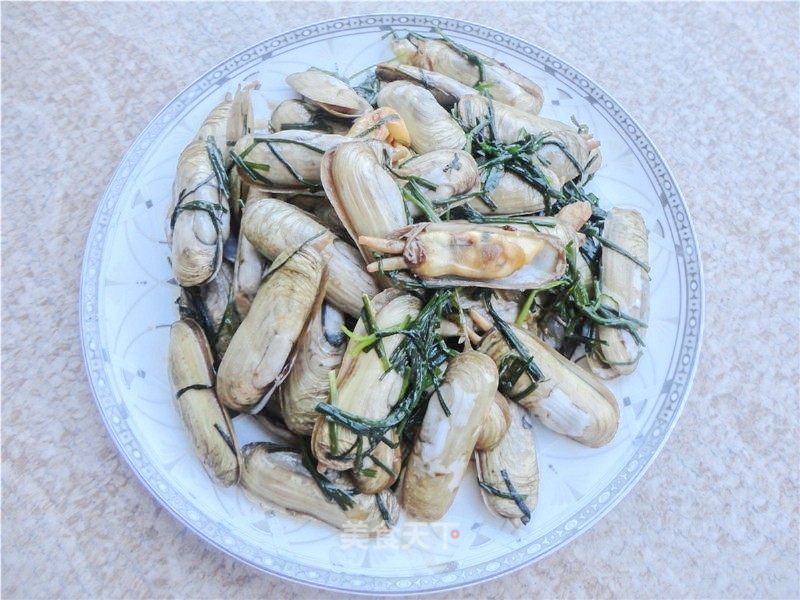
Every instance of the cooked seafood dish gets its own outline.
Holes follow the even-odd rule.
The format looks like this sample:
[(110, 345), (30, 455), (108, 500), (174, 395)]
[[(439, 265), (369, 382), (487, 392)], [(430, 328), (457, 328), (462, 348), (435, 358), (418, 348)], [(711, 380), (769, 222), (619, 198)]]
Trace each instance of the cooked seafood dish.
[[(393, 57), (350, 78), (314, 67), (285, 77), (297, 97), (278, 102), (262, 96), (258, 81), (241, 86), (214, 108), (179, 157), (166, 227), (180, 313), (170, 332), (168, 367), (175, 405), (204, 469), (220, 486), (239, 486), (257, 505), (308, 515), (339, 529), (355, 524), (367, 536), (390, 531), (403, 513), (421, 522), (442, 520), (466, 478), (475, 477), (488, 512), (517, 527), (528, 524), (537, 507), (539, 479), (534, 422), (591, 449), (613, 441), (620, 424), (620, 406), (605, 381), (633, 373), (644, 351), (649, 307), (648, 231), (643, 216), (631, 208), (605, 206), (586, 187), (603, 162), (600, 140), (576, 120), (566, 124), (541, 115), (543, 92), (534, 80), (439, 33), (393, 37)], [(264, 440), (240, 446), (232, 420), (237, 414), (251, 414), (264, 430)]]

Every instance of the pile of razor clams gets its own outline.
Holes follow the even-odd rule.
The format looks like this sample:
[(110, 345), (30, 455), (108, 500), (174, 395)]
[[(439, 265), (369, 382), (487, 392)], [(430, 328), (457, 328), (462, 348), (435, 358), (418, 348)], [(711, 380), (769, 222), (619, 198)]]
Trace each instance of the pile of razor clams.
[[(598, 198), (584, 187), (601, 165), (600, 142), (574, 118), (571, 125), (541, 116), (543, 90), (526, 76), (443, 35), (410, 35), (392, 40), (394, 58), (361, 73), (359, 82), (314, 67), (285, 78), (298, 97), (272, 106), (255, 81), (240, 87), (213, 109), (179, 158), (166, 225), (181, 317), (170, 330), (169, 372), (177, 408), (206, 471), (221, 485), (239, 485), (257, 504), (309, 515), (338, 528), (378, 535), (397, 523), (401, 506), (413, 520), (437, 521), (447, 513), (473, 459), (486, 509), (516, 525), (528, 524), (537, 502), (539, 480), (533, 421), (592, 449), (612, 442), (621, 419), (618, 402), (603, 381), (632, 373), (643, 351), (649, 298), (648, 235), (643, 217), (635, 210), (601, 207)], [(240, 413), (253, 414), (270, 440), (239, 446), (231, 418)]]

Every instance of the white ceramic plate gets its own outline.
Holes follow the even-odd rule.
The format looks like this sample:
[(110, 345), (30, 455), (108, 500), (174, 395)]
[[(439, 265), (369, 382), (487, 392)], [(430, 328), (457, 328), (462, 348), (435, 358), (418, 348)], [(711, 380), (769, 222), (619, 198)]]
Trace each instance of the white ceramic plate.
[[(120, 452), (158, 500), (191, 529), (222, 550), (268, 573), (322, 587), (368, 593), (404, 593), (445, 589), (484, 581), (544, 557), (589, 528), (631, 489), (663, 445), (683, 406), (698, 358), (703, 299), (698, 249), (685, 204), (669, 171), (649, 139), (612, 98), (588, 78), (534, 45), (485, 27), (452, 19), (415, 15), (368, 15), (323, 22), (271, 38), (218, 65), (182, 92), (152, 120), (125, 155), (99, 205), (87, 243), (80, 300), (83, 346), (88, 373), (102, 417)], [(646, 351), (634, 375), (610, 383), (621, 404), (621, 426), (613, 442), (600, 450), (588, 449), (536, 425), (541, 497), (530, 524), (517, 530), (483, 508), (474, 477), (468, 476), (453, 506), (440, 524), (420, 524), (405, 519), (388, 538), (365, 541), (304, 518), (260, 510), (235, 489), (223, 489), (210, 481), (195, 456), (171, 400), (166, 371), (168, 327), (176, 318), (177, 289), (170, 271), (163, 225), (178, 156), (210, 109), (240, 82), (258, 79), (266, 96), (277, 101), (290, 95), (284, 76), (312, 65), (349, 74), (390, 57), (387, 30), (429, 32), (438, 26), (453, 38), (502, 61), (538, 82), (546, 92), (543, 115), (567, 121), (573, 114), (603, 142), (604, 165), (590, 185), (606, 205), (634, 207), (644, 214), (649, 228), (652, 300)], [(235, 423), (243, 443), (261, 435), (244, 417)]]

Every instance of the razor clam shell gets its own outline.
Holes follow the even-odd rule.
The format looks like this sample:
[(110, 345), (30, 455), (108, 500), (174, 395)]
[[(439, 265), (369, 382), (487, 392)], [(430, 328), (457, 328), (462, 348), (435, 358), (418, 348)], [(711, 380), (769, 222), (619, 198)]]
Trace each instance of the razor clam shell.
[[(539, 287), (562, 276), (567, 267), (563, 241), (549, 233), (527, 229), (517, 229), (512, 226), (502, 226), (475, 224), (463, 221), (449, 221), (440, 223), (425, 223), (425, 230), (432, 232), (448, 231), (457, 232), (466, 230), (500, 234), (507, 236), (537, 238), (545, 242), (544, 247), (538, 253), (533, 260), (506, 277), (494, 279), (470, 279), (447, 276), (423, 279), (427, 282), (435, 283), (442, 286), (465, 286), (498, 289), (525, 290)], [(414, 231), (420, 224), (394, 231), (386, 237), (390, 239), (401, 239), (406, 235)]]
[[(549, 132), (549, 140), (561, 143), (571, 154), (582, 167), (584, 177), (598, 171), (602, 161), (599, 148), (591, 149), (587, 139), (565, 124), (560, 122), (545, 118), (504, 105), (499, 102), (493, 102), (494, 118), (493, 132), (497, 141), (508, 144), (519, 141), (522, 130), (533, 136), (539, 136)], [(573, 163), (557, 145), (542, 145), (535, 155), (558, 177), (560, 185), (573, 180), (581, 175)], [(488, 99), (479, 95), (465, 96), (458, 102), (457, 109), (459, 117), (466, 127), (475, 127), (489, 115)]]
[[(191, 441), (207, 473), (226, 487), (235, 484), (239, 478), (239, 459), (235, 434), (228, 413), (219, 403), (214, 391), (213, 361), (210, 348), (201, 327), (191, 319), (182, 319), (174, 323), (170, 329), (169, 355), (168, 369), (174, 398), (180, 415), (189, 433)], [(194, 386), (207, 386), (207, 389), (190, 389)]]
[[(211, 325), (217, 337), (213, 340), (214, 348), (218, 357), (223, 356), (226, 351), (233, 333), (238, 325), (237, 315), (230, 316), (231, 322), (229, 327), (222, 326), (232, 298), (233, 267), (224, 261), (215, 279), (200, 287), (200, 295)], [(182, 290), (182, 297), (186, 292)]]
[[(422, 193), (435, 206), (454, 197), (471, 191), (480, 185), (480, 176), (478, 166), (473, 157), (468, 153), (461, 150), (443, 149), (417, 155), (401, 163), (394, 171), (401, 176), (397, 184), (403, 186), (408, 184), (402, 177), (414, 176), (421, 178), (434, 185), (435, 189), (431, 190), (421, 184), (419, 188)], [(407, 210), (412, 217), (422, 215), (421, 210), (411, 203), (407, 201)]]
[[(620, 412), (617, 400), (604, 384), (592, 374), (568, 360), (535, 336), (517, 327), (509, 326), (542, 372), (544, 378), (523, 397), (515, 400), (521, 405), (529, 409), (546, 427), (590, 447), (601, 447), (612, 440), (618, 428)], [(493, 330), (481, 343), (479, 350), (488, 354), (499, 367), (505, 357), (514, 353), (497, 330)], [(522, 373), (510, 392), (517, 395), (530, 386), (531, 380), (527, 373)]]
[[(258, 180), (251, 178), (238, 167), (239, 175), (253, 186), (271, 190), (275, 189), (292, 190), (307, 189), (309, 185), (317, 185), (320, 181), (320, 164), (325, 151), (348, 139), (344, 136), (301, 130), (287, 130), (275, 133), (257, 132), (241, 137), (232, 150), (246, 162), (261, 165), (268, 165), (267, 170), (256, 166), (250, 168), (260, 176)], [(241, 154), (253, 146), (245, 156)], [(289, 164), (294, 173), (285, 165)], [(269, 148), (268, 143), (273, 147), (274, 151)]]
[(475, 94), (475, 88), (466, 85), (443, 74), (410, 65), (382, 63), (376, 66), (376, 74), (379, 79), (386, 82), (391, 82), (400, 80), (412, 82), (423, 87), (432, 93), (439, 104), (448, 109), (455, 105), (461, 97)]
[[(607, 298), (605, 303), (638, 320), (646, 323), (649, 315), (649, 276), (646, 270), (625, 256), (605, 246), (602, 251), (600, 274), (601, 293)], [(602, 346), (602, 357), (589, 357), (589, 365), (595, 374), (606, 379), (629, 374), (635, 370), (641, 353), (640, 348), (631, 334), (623, 329), (600, 326), (596, 334), (606, 345)], [(644, 219), (638, 211), (613, 207), (607, 214), (603, 234), (604, 238), (619, 246), (645, 265), (649, 263), (648, 234)], [(640, 327), (639, 336), (644, 336), (646, 328)]]
[(362, 295), (374, 296), (379, 290), (373, 279), (365, 270), (364, 262), (356, 249), (337, 237), (307, 213), (285, 202), (265, 196), (263, 192), (254, 190), (248, 201), (242, 221), (242, 232), (263, 255), (272, 260), (285, 250), (311, 240), (310, 244), (320, 252), (327, 262), (329, 277), (326, 293), (329, 301), (350, 316), (359, 316), (363, 306)]
[(278, 394), (283, 420), (291, 431), (299, 435), (311, 436), (318, 414), (315, 410), (316, 406), (327, 401), (329, 396), (329, 371), (338, 369), (341, 365), (347, 339), (341, 328), (344, 324), (344, 315), (328, 304), (324, 304), (313, 316), (310, 325), (299, 342), (295, 362), (287, 378), (280, 387)]
[(440, 149), (462, 149), (466, 142), (465, 132), (451, 116), (436, 100), (431, 92), (408, 81), (395, 81), (382, 87), (377, 98), (378, 107), (391, 107), (399, 113), (411, 135), (411, 147), (415, 152), (424, 153)]
[(247, 238), (241, 231), (238, 239), (236, 259), (234, 264), (233, 285), (233, 295), (236, 308), (240, 316), (244, 318), (247, 314), (260, 285), (267, 261), (264, 257)]
[(408, 223), (400, 189), (382, 163), (384, 152), (388, 152), (388, 145), (372, 140), (342, 143), (325, 153), (321, 165), (321, 178), (324, 189), (341, 222), (355, 243), (361, 235), (380, 237)]
[[(395, 45), (395, 54), (404, 62), (445, 75), (469, 86), (474, 86), (481, 82), (479, 68), (460, 52), (443, 41), (422, 38), (418, 36), (409, 37), (409, 39)], [(483, 63), (483, 82), (491, 85), (491, 91), (493, 98), (514, 107), (537, 115), (543, 104), (543, 92), (537, 84), (498, 61), (475, 51), (471, 50)], [(408, 45), (409, 40), (413, 49)]]
[(237, 330), (219, 367), (216, 387), (219, 399), (226, 406), (237, 411), (255, 413), (261, 410), (276, 388), (286, 376), (294, 361), (298, 341), (309, 324), (310, 316), (322, 301), (326, 276), (323, 258), (311, 247), (305, 246), (298, 249), (290, 249), (276, 259), (261, 285), (248, 313)]
[[(388, 528), (374, 496), (361, 494), (354, 495), (354, 505), (345, 511), (334, 502), (327, 499), (303, 465), (299, 454), (292, 452), (270, 452), (267, 443), (251, 443), (243, 447), (241, 486), (249, 497), (264, 508), (269, 509), (276, 505), (292, 512), (308, 515), (339, 529), (356, 530), (368, 534), (384, 533)], [(391, 491), (383, 491), (380, 497), (389, 514), (391, 523), (395, 523), (399, 517), (399, 506)], [(347, 485), (346, 479), (339, 477), (334, 483)]]
[(495, 392), (493, 401), (485, 420), (481, 426), (480, 433), (476, 445), (476, 450), (490, 450), (496, 447), (504, 437), (509, 428), (512, 419), (509, 403), (503, 395), (499, 392)]
[(485, 355), (475, 351), (465, 351), (449, 361), (444, 381), (440, 387), (440, 393), (451, 414), (446, 415), (436, 396), (430, 397), (420, 430), (407, 463), (403, 478), (402, 504), (412, 518), (427, 521), (434, 521), (442, 518), (451, 506), (467, 468), (481, 431), (481, 427), (489, 413), (498, 384), (498, 373), (494, 362)]
[(287, 84), (313, 104), (336, 117), (349, 118), (357, 117), (372, 109), (371, 105), (354, 91), (349, 85), (331, 74), (312, 67), (306, 71), (292, 74), (286, 77)]
[(288, 99), (278, 104), (273, 111), (270, 118), (270, 125), (273, 131), (278, 132), (289, 130), (305, 130), (331, 134), (346, 135), (349, 129), (349, 123), (326, 117), (326, 113), (310, 103), (296, 99)]
[[(348, 343), (343, 362), (336, 379), (337, 395), (335, 406), (344, 411), (365, 418), (379, 420), (385, 418), (399, 399), (403, 384), (403, 376), (395, 370), (386, 371), (376, 351), (362, 352), (350, 358), (358, 341), (351, 339)], [(341, 454), (356, 443), (357, 436), (347, 428), (329, 421), (325, 415), (319, 415), (312, 436), (312, 450), (321, 465), (339, 471), (353, 469), (355, 465), (355, 451), (341, 458), (331, 458), (331, 454)], [(380, 296), (376, 298), (379, 308), (375, 309), (377, 329), (383, 329), (398, 325), (408, 317), (415, 318), (421, 307), (421, 300), (408, 294), (395, 295), (393, 289), (389, 295), (393, 298), (386, 303)], [(372, 461), (370, 457), (364, 456), (362, 469), (372, 469), (376, 471), (375, 477), (364, 476), (357, 479), (358, 488), (373, 493), (392, 485), (394, 478)], [(386, 466), (399, 466), (400, 448), (394, 449), (381, 442), (371, 453)], [(404, 339), (400, 333), (383, 338), (383, 346), (388, 357)], [(330, 428), (335, 428), (337, 448), (331, 448)], [(396, 443), (398, 435), (393, 430), (387, 433), (387, 438)], [(355, 331), (366, 331), (360, 318)]]
[(228, 124), (233, 105), (233, 97), (229, 92), (221, 103), (215, 106), (207, 116), (201, 125), (196, 135), (195, 139), (205, 143), (209, 137), (213, 137), (224, 159), (227, 164), (228, 153), (227, 134), (228, 128)]
[[(186, 287), (201, 285), (212, 279), (219, 269), (223, 258), (222, 248), (230, 233), (230, 216), (227, 202), (218, 185), (208, 154), (205, 141), (195, 140), (186, 147), (179, 157), (176, 176), (173, 187), (173, 200), (167, 215), (167, 234), (171, 247), (171, 262), (174, 275), (179, 285)], [(180, 206), (194, 202), (200, 202), (212, 208), (216, 217), (201, 209), (189, 209), (180, 211), (174, 219), (174, 225), (170, 227), (173, 216)]]
[(223, 155), (227, 158), (229, 151), (229, 145), (232, 145), (244, 136), (252, 133), (255, 128), (255, 111), (253, 103), (252, 92), (259, 89), (260, 83), (256, 81), (239, 86), (234, 96), (226, 126), (226, 141)]
[[(474, 455), (479, 480), (503, 492), (509, 491), (501, 472), (505, 470), (509, 480), (517, 492), (524, 497), (523, 501), (532, 513), (536, 507), (538, 499), (539, 476), (533, 426), (525, 409), (513, 402), (508, 403), (510, 418), (508, 430), (499, 445), (489, 450), (477, 450)], [(524, 515), (514, 500), (497, 496), (481, 488), (481, 493), (484, 503), (492, 513), (511, 520), (516, 525), (522, 525)]]

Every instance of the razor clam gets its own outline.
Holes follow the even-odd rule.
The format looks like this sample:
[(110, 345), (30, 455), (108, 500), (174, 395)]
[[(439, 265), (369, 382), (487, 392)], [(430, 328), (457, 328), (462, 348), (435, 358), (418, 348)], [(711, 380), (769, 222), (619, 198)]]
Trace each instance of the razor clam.
[(393, 43), (393, 49), (396, 55), (401, 61), (448, 76), (462, 83), (473, 87), (479, 84), (490, 85), (491, 94), (497, 100), (533, 114), (538, 114), (543, 104), (543, 92), (537, 84), (498, 61), (470, 49), (465, 48), (447, 40), (429, 39), (410, 33), (407, 38)]
[(480, 434), (482, 425), (489, 413), (498, 383), (498, 373), (495, 364), (485, 355), (475, 351), (465, 351), (449, 361), (444, 381), (440, 387), (441, 399), (449, 411), (449, 416), (435, 394), (429, 401), (420, 430), (407, 463), (403, 483), (402, 504), (412, 518), (427, 521), (433, 521), (442, 518), (451, 505), (466, 470)]
[(201, 285), (212, 279), (219, 269), (223, 258), (223, 246), (229, 235), (230, 219), (226, 190), (219, 179), (219, 173), (225, 171), (217, 149), (210, 136), (208, 141), (195, 140), (186, 147), (179, 157), (176, 176), (173, 187), (173, 200), (168, 213), (168, 240), (171, 246), (171, 264), (177, 282), (184, 287)]
[(347, 134), (350, 138), (373, 139), (385, 142), (392, 146), (410, 146), (410, 135), (400, 115), (394, 109), (386, 107), (373, 110), (356, 119)]
[(527, 524), (530, 518), (530, 514), (536, 507), (538, 499), (539, 476), (533, 428), (527, 413), (521, 406), (511, 402), (508, 407), (510, 412), (510, 423), (507, 433), (498, 446), (489, 450), (475, 450), (475, 461), (483, 500), (489, 510), (496, 515), (509, 519), (517, 526)]
[[(616, 399), (604, 384), (592, 374), (571, 362), (528, 331), (506, 324), (504, 328), (514, 336), (527, 356), (521, 356), (518, 349), (512, 349), (503, 334), (496, 329), (489, 333), (478, 348), (494, 360), (501, 372), (500, 389), (507, 396), (533, 412), (546, 427), (590, 447), (601, 447), (613, 439), (619, 424), (619, 407)], [(528, 358), (541, 375), (534, 382), (524, 366)]]
[[(510, 215), (521, 214), (529, 214), (545, 210), (545, 199), (541, 191), (514, 173), (505, 171), (499, 178), (494, 186), (486, 194), (494, 206), (480, 200), (472, 200), (469, 205), (482, 214)], [(560, 191), (561, 183), (556, 174), (544, 166), (540, 166), (541, 171), (554, 191)]]
[(356, 242), (361, 235), (382, 236), (408, 223), (401, 192), (383, 162), (388, 150), (385, 144), (372, 140), (345, 143), (333, 148), (324, 155), (321, 165), (322, 184), (331, 204), (351, 237)]
[(330, 134), (347, 135), (350, 125), (346, 122), (332, 118), (320, 109), (309, 103), (302, 100), (288, 99), (277, 105), (270, 116), (270, 125), (273, 131), (278, 132), (289, 130), (304, 130)]
[[(541, 163), (557, 176), (560, 185), (578, 178), (583, 178), (597, 171), (601, 164), (600, 144), (589, 133), (581, 134), (565, 124), (516, 109), (497, 102), (492, 102), (493, 124), (491, 131), (496, 141), (505, 144), (511, 144), (519, 141), (524, 132), (535, 138), (542, 138), (538, 148), (534, 153)], [(489, 99), (481, 95), (465, 96), (458, 102), (457, 109), (460, 120), (465, 127), (472, 128), (486, 122), (490, 115)]]
[[(275, 505), (293, 512), (308, 515), (339, 529), (354, 530), (368, 534), (376, 534), (384, 532), (399, 519), (399, 507), (394, 496), (389, 490), (381, 492), (379, 497), (362, 494), (352, 494), (352, 504), (346, 509), (326, 497), (303, 464), (300, 454), (295, 452), (272, 452), (269, 443), (246, 444), (242, 450), (242, 465), (241, 486), (249, 496), (266, 509)], [(333, 483), (347, 484), (345, 477), (334, 477)]]
[(462, 96), (475, 94), (475, 89), (445, 75), (410, 65), (384, 63), (376, 66), (376, 76), (381, 80), (387, 82), (402, 80), (411, 82), (423, 87), (431, 92), (439, 104), (448, 109), (452, 108)]
[(495, 392), (494, 398), (492, 404), (484, 422), (481, 427), (479, 436), (475, 446), (476, 450), (492, 450), (502, 441), (508, 430), (511, 422), (512, 414), (509, 407), (509, 403), (500, 392)]
[(288, 248), (307, 242), (319, 251), (327, 262), (329, 278), (326, 292), (328, 300), (335, 306), (350, 316), (358, 316), (363, 306), (362, 295), (374, 296), (379, 290), (373, 279), (365, 270), (364, 262), (356, 249), (337, 237), (307, 213), (285, 202), (264, 196), (262, 191), (253, 190), (242, 219), (242, 232), (261, 254), (272, 260)]
[(231, 153), (231, 157), (238, 169), (240, 176), (253, 185), (273, 191), (280, 190), (317, 189), (320, 182), (319, 175), (322, 156), (327, 150), (348, 139), (343, 136), (300, 130), (287, 130), (276, 133), (257, 132), (242, 137), (236, 144)]
[(189, 288), (181, 288), (181, 298), (180, 302), (181, 314), (192, 318), (203, 326), (218, 362), (219, 358), (223, 356), (240, 321), (240, 317), (233, 302), (232, 291), (233, 267), (224, 261), (217, 275), (213, 280), (202, 286)]
[[(377, 420), (384, 419), (400, 398), (403, 386), (403, 375), (392, 369), (386, 369), (376, 349), (353, 354), (358, 343), (357, 337), (367, 332), (363, 317), (356, 326), (355, 334), (348, 343), (344, 359), (337, 375), (335, 385), (336, 392), (331, 399), (331, 404), (341, 411), (367, 419)], [(361, 447), (365, 454), (358, 451), (358, 438), (354, 432), (334, 422), (327, 415), (319, 415), (312, 436), (312, 450), (321, 465), (336, 470), (354, 469), (363, 475), (356, 479), (360, 490), (372, 494), (394, 483), (400, 464), (400, 451), (380, 441), (371, 452), (366, 453), (370, 441), (363, 439)], [(393, 327), (415, 318), (421, 307), (420, 299), (407, 294), (396, 295), (396, 290), (387, 290), (375, 298), (374, 320), (377, 330)], [(398, 333), (382, 338), (384, 355), (389, 357), (404, 337)], [(393, 443), (398, 441), (396, 432), (392, 429), (385, 437)], [(386, 302), (382, 294), (392, 299)]]
[[(399, 184), (406, 187), (410, 185), (409, 181), (416, 181), (415, 189), (429, 200), (435, 209), (438, 205), (446, 206), (454, 198), (471, 191), (479, 185), (479, 174), (478, 165), (470, 154), (461, 150), (444, 149), (417, 155), (403, 162), (394, 171), (394, 175), (399, 179)], [(407, 204), (408, 213), (413, 217), (421, 215), (422, 211), (410, 200)], [(408, 199), (409, 192), (407, 189), (405, 194)]]
[(410, 133), (412, 149), (420, 154), (439, 149), (462, 149), (466, 142), (466, 136), (461, 127), (437, 101), (429, 91), (412, 83), (404, 81), (395, 81), (382, 87), (377, 98), (378, 107), (391, 107), (398, 112)]
[[(601, 293), (607, 304), (622, 313), (643, 323), (647, 322), (649, 310), (649, 278), (647, 270), (620, 252), (606, 246), (602, 251), (600, 274)], [(589, 357), (589, 365), (595, 374), (606, 379), (632, 373), (635, 369), (642, 351), (631, 333), (623, 329), (599, 326), (596, 335), (604, 343), (595, 354)], [(613, 207), (607, 214), (603, 233), (604, 239), (616, 245), (643, 264), (648, 264), (648, 232), (642, 215), (634, 210)], [(639, 335), (643, 337), (645, 327), (640, 327)]]
[(390, 256), (366, 265), (369, 272), (409, 269), (417, 277), (444, 285), (481, 287), (504, 289), (529, 289), (536, 288), (561, 277), (567, 267), (563, 243), (555, 236), (526, 228), (518, 229), (510, 225), (502, 226), (475, 224), (458, 221), (439, 223), (421, 223), (396, 230), (384, 238), (360, 237), (358, 243), (364, 247)]
[(234, 264), (233, 283), (233, 296), (236, 309), (242, 318), (246, 316), (261, 283), (267, 261), (241, 231), (238, 238), (236, 259)]
[(261, 410), (276, 388), (286, 376), (294, 361), (298, 341), (308, 326), (310, 317), (322, 301), (326, 277), (323, 259), (316, 250), (307, 245), (296, 249), (291, 249), (278, 256), (264, 279), (248, 312), (233, 337), (219, 367), (216, 387), (219, 399), (226, 406), (237, 411), (255, 413)]
[(238, 87), (233, 99), (226, 127), (226, 147), (223, 151), (224, 156), (228, 157), (229, 147), (235, 144), (235, 142), (254, 131), (256, 124), (255, 112), (252, 95), (252, 92), (259, 89), (260, 83), (256, 81)]
[(303, 72), (295, 73), (286, 77), (287, 84), (313, 104), (319, 107), (326, 112), (337, 117), (346, 118), (358, 117), (372, 109), (371, 105), (354, 91), (348, 84), (330, 73), (312, 67)]
[(228, 139), (227, 134), (229, 121), (234, 101), (234, 97), (228, 92), (224, 99), (217, 105), (216, 105), (206, 117), (197, 132), (195, 139), (205, 143), (210, 137), (214, 139), (223, 157), (223, 160), (227, 159), (228, 145), (227, 143)]
[(342, 330), (344, 318), (340, 311), (325, 303), (313, 316), (310, 325), (299, 342), (294, 366), (278, 391), (283, 419), (289, 429), (299, 435), (311, 435), (318, 415), (314, 408), (321, 402), (326, 402), (329, 394), (329, 371), (340, 368), (347, 338)]
[(239, 459), (236, 448), (236, 438), (228, 413), (219, 403), (214, 392), (214, 382), (212, 354), (202, 328), (192, 319), (182, 319), (174, 323), (170, 329), (169, 356), (169, 376), (177, 408), (188, 431), (193, 445), (207, 473), (225, 486), (234, 485), (239, 478)]

